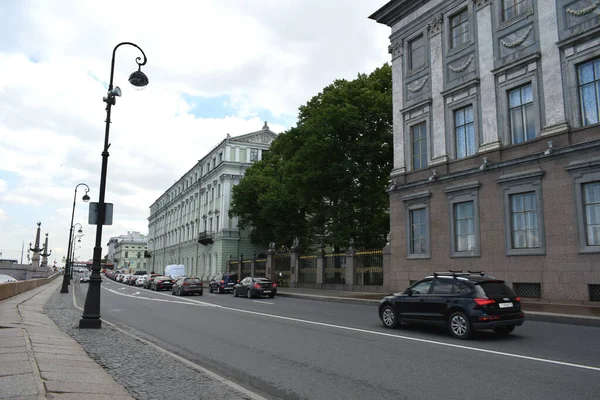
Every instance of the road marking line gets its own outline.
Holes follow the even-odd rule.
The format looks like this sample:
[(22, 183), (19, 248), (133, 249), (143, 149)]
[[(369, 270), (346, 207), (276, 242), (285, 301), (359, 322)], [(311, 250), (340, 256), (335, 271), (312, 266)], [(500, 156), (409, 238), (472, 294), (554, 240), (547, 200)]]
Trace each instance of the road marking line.
[(273, 305), (274, 303), (269, 302), (265, 301), (253, 300), (253, 302), (261, 304), (268, 304)]
[[(535, 357), (480, 348), (432, 340), (394, 334), (344, 326), (283, 316), (233, 308), (224, 306), (201, 302), (191, 299), (185, 299), (191, 302), (210, 305), (216, 308), (233, 311), (238, 313), (251, 314), (307, 324), (339, 329), (387, 337), (448, 347), (509, 357), (541, 362), (545, 363), (584, 369), (596, 371), (600, 371), (600, 367), (591, 366)], [(123, 293), (117, 292), (109, 289), (105, 289), (120, 295), (124, 295)], [(141, 298), (139, 297), (130, 296), (136, 298)], [(155, 299), (161, 301), (161, 299)]]
[[(149, 341), (120, 328), (113, 323), (103, 319), (102, 321), (118, 331), (152, 347), (164, 354), (172, 357), (194, 370), (205, 374), (215, 381), (220, 382), (245, 395), (252, 400), (267, 400), (267, 399), (239, 385), (234, 382), (223, 377), (205, 368), (167, 350)], [(83, 309), (77, 305), (75, 290), (73, 290), (73, 303), (75, 307), (81, 311), (83, 311)], [(123, 294), (112, 290), (116, 294), (122, 295)], [(164, 301), (161, 298), (156, 300)]]

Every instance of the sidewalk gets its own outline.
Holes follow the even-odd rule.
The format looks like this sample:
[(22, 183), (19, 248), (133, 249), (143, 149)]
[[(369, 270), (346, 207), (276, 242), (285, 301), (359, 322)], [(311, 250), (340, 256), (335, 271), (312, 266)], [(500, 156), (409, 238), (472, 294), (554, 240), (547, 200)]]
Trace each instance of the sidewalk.
[[(278, 296), (282, 296), (293, 297), (316, 300), (340, 302), (370, 305), (376, 306), (383, 297), (388, 295), (383, 293), (357, 292), (298, 288), (287, 288), (279, 287), (277, 292)], [(524, 300), (522, 303), (522, 309), (529, 315), (545, 315), (559, 317), (581, 318), (588, 319), (600, 320), (600, 306), (561, 304), (530, 302)]]
[(124, 387), (115, 382), (113, 378), (87, 354), (81, 346), (66, 333), (61, 331), (55, 323), (44, 313), (43, 308), (45, 304), (61, 284), (62, 279), (57, 279), (50, 283), (9, 298), (0, 302), (0, 399), (103, 399), (126, 400), (133, 399)]

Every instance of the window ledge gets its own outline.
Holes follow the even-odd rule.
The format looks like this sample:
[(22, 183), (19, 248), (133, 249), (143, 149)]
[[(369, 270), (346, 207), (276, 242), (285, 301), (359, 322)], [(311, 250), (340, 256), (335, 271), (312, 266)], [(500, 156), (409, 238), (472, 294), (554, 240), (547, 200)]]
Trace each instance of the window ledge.
[(531, 249), (506, 249), (506, 253), (505, 251), (506, 256), (545, 256), (546, 254), (545, 248), (535, 248)]
[(503, 183), (526, 179), (535, 178), (540, 178), (546, 173), (540, 169), (533, 169), (531, 170), (523, 171), (504, 175), (500, 176), (497, 180), (498, 183)]
[(431, 254), (411, 254), (407, 255), (407, 257), (408, 260), (415, 259), (429, 259), (431, 258)]
[(480, 255), (479, 251), (475, 251), (471, 252), (452, 252), (451, 257), (452, 258), (478, 258), (481, 256)]
[(576, 170), (584, 168), (593, 167), (599, 167), (600, 165), (600, 157), (595, 157), (590, 159), (584, 160), (579, 160), (570, 162), (565, 168), (568, 171)]
[(600, 246), (586, 246), (584, 247), (580, 247), (579, 252), (579, 254), (593, 254), (600, 253)]
[(505, 29), (525, 19), (534, 14), (533, 7), (529, 7), (527, 10), (507, 20), (501, 22), (498, 27), (497, 31), (500, 31)]
[(425, 199), (431, 197), (431, 193), (428, 189), (427, 191), (420, 192), (408, 195), (403, 197), (402, 200), (404, 202), (421, 199)]
[(446, 193), (451, 193), (459, 191), (475, 189), (478, 189), (481, 185), (481, 183), (477, 181), (471, 181), (469, 182), (468, 182), (456, 185), (450, 186), (444, 189), (445, 194)]

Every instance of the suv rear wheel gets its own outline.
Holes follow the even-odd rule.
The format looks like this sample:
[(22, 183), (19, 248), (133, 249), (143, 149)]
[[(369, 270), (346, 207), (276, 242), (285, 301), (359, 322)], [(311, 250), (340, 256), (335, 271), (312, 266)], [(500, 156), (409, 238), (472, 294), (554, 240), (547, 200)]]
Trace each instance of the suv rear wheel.
[(383, 323), (383, 325), (387, 328), (392, 329), (396, 328), (399, 324), (397, 316), (395, 311), (393, 307), (389, 305), (387, 305), (382, 308), (381, 313), (381, 319)]
[(472, 328), (471, 324), (466, 315), (462, 312), (454, 312), (450, 317), (448, 321), (449, 329), (450, 333), (455, 337), (461, 339), (467, 339), (471, 337), (472, 333)]

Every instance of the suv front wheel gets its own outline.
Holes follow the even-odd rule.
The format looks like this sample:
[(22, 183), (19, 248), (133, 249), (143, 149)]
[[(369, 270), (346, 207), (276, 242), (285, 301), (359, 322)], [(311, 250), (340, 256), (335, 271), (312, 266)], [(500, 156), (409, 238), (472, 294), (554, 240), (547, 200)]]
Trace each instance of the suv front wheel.
[(381, 313), (381, 319), (383, 323), (383, 324), (386, 328), (393, 329), (400, 325), (399, 324), (397, 316), (395, 311), (393, 307), (389, 305), (387, 305), (382, 308)]
[(471, 337), (473, 330), (470, 322), (467, 316), (462, 312), (454, 312), (450, 317), (448, 321), (449, 329), (450, 333), (455, 337), (459, 339), (467, 339)]

